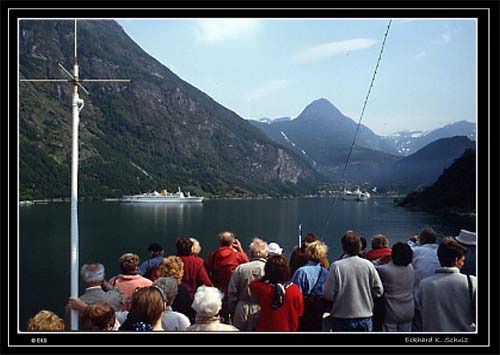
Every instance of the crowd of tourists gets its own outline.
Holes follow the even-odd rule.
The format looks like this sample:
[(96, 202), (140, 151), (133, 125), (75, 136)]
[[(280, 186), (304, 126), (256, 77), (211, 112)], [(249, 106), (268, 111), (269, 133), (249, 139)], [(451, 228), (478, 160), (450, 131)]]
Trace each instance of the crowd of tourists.
[(306, 234), (300, 246), (294, 248), (288, 261), (283, 255), (283, 250), (277, 243), (255, 238), (250, 243), (247, 254), (232, 232), (225, 231), (218, 236), (220, 247), (209, 253), (206, 261), (199, 256), (201, 249), (199, 242), (195, 238), (183, 237), (176, 239), (176, 255), (165, 256), (163, 247), (158, 243), (152, 243), (147, 250), (150, 257), (141, 264), (135, 253), (122, 254), (119, 259), (121, 273), (107, 280), (104, 266), (98, 262), (83, 265), (80, 270), (85, 292), (78, 298), (70, 298), (62, 319), (51, 311), (42, 310), (30, 319), (27, 326), (28, 331), (71, 331), (71, 314), (78, 314), (78, 331), (174, 331), (315, 332), (475, 332), (476, 312), (476, 234), (463, 229), (457, 237), (446, 237), (437, 245), (437, 236), (433, 228), (426, 228), (406, 242), (397, 242), (389, 248), (389, 239), (381, 234), (373, 236), (369, 251), (366, 239), (349, 230), (341, 237), (342, 255), (330, 264), (327, 257), (328, 246), (313, 233)]

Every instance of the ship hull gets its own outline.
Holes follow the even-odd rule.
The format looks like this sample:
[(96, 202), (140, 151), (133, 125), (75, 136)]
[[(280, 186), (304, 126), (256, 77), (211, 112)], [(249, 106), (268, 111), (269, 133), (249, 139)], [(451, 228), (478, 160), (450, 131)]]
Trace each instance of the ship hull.
[(359, 199), (357, 195), (345, 195), (344, 197), (343, 195), (343, 200), (357, 200)]
[(367, 193), (356, 193), (358, 192), (351, 193), (347, 192), (342, 196), (343, 200), (350, 200), (363, 201), (367, 201), (369, 198), (370, 200), (370, 195)]
[(200, 203), (203, 201), (203, 197), (187, 197), (183, 198), (167, 197), (168, 198), (162, 197), (136, 197), (130, 196), (128, 197), (124, 197), (120, 199), (121, 202), (130, 203), (150, 203), (169, 204), (192, 203)]

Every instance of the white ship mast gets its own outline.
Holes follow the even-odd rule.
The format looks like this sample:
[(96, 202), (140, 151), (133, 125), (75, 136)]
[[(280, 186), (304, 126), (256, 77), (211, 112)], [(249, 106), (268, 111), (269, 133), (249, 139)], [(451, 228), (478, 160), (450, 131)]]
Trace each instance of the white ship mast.
[[(77, 19), (74, 19), (74, 58), (73, 73), (71, 73), (58, 62), (59, 67), (68, 75), (70, 79), (20, 79), (21, 82), (68, 82), (73, 83), (72, 108), (72, 154), (71, 177), (71, 297), (78, 298), (79, 254), (78, 217), (78, 138), (79, 114), (83, 108), (85, 102), (79, 97), (78, 90), (79, 86), (85, 92), (89, 94), (88, 90), (82, 85), (82, 82), (130, 82), (130, 80), (124, 79), (79, 79), (79, 69), (77, 61)], [(71, 330), (78, 330), (78, 312), (72, 309), (71, 314)]]

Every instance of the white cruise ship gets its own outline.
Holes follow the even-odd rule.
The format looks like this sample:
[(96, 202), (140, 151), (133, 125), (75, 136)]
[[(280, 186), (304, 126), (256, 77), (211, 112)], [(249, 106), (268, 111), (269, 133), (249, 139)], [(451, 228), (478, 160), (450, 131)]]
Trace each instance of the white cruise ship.
[(134, 195), (124, 195), (120, 200), (121, 202), (134, 203), (200, 203), (203, 201), (203, 197), (191, 196), (190, 193), (184, 194), (179, 187), (178, 192), (174, 193), (170, 193), (164, 188), (160, 193), (156, 191), (149, 193), (145, 193)]
[(371, 195), (367, 192), (363, 192), (358, 188), (354, 191), (344, 190), (342, 198), (344, 199), (342, 200), (350, 200), (365, 201), (369, 199), (370, 199)]

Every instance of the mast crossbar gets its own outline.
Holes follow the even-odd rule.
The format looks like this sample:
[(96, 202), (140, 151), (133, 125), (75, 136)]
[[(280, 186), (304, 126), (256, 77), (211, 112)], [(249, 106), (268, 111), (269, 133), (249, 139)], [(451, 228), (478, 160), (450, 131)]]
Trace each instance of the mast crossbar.
[[(84, 105), (84, 100), (80, 99), (78, 92), (79, 87), (88, 94), (90, 94), (81, 83), (86, 82), (117, 83), (127, 83), (131, 80), (123, 79), (80, 79), (77, 61), (77, 18), (74, 21), (74, 57), (73, 74), (60, 63), (56, 63), (70, 79), (20, 79), (19, 82), (68, 82), (73, 84), (72, 109), (72, 147), (71, 170), (71, 251), (70, 255), (71, 271), (71, 297), (78, 298), (79, 254), (78, 217), (78, 136), (79, 114)], [(71, 310), (71, 330), (78, 330), (78, 312), (75, 310)]]

